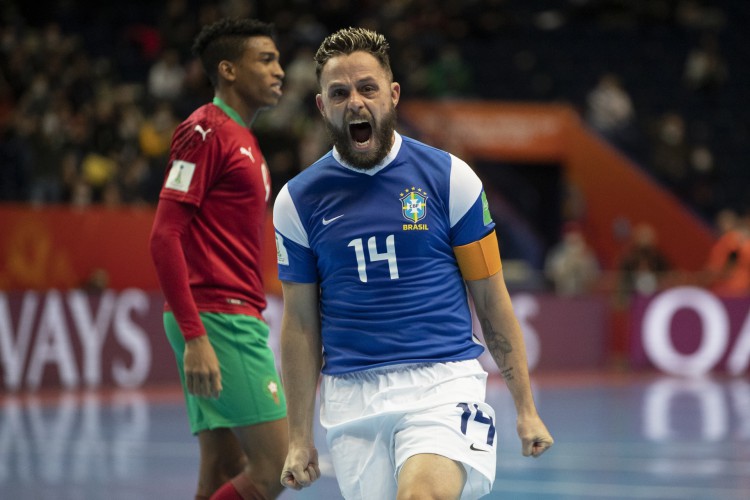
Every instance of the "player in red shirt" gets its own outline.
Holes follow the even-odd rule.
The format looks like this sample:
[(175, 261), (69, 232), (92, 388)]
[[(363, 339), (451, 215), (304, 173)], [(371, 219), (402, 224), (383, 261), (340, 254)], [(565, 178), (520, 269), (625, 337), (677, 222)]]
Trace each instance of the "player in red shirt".
[(196, 499), (260, 499), (277, 497), (282, 488), (278, 481), (287, 449), (286, 402), (272, 352), (267, 343), (269, 329), (261, 314), (266, 305), (260, 263), (263, 226), (271, 190), (269, 172), (255, 136), (249, 128), (259, 110), (278, 104), (284, 74), (270, 25), (254, 20), (227, 19), (205, 27), (196, 38), (192, 51), (200, 58), (216, 92), (213, 102), (200, 107), (177, 128), (173, 137), (167, 173), (160, 196), (150, 241), (151, 253), (166, 300), (164, 319), (166, 333), (174, 350), (184, 390), (191, 431), (198, 436), (201, 457)]

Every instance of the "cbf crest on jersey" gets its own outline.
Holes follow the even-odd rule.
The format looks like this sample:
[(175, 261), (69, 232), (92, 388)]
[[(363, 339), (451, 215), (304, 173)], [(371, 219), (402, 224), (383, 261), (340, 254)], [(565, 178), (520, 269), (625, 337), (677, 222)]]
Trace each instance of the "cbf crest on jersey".
[(400, 195), (400, 199), (402, 207), (402, 215), (411, 223), (402, 225), (404, 230), (428, 230), (427, 224), (417, 224), (417, 222), (425, 218), (427, 211), (427, 193), (420, 189), (412, 187), (404, 190)]
[(411, 222), (417, 222), (426, 216), (426, 205), (427, 197), (425, 192), (420, 188), (415, 190), (414, 186), (410, 189), (406, 189), (404, 193), (401, 193), (402, 211), (405, 218)]

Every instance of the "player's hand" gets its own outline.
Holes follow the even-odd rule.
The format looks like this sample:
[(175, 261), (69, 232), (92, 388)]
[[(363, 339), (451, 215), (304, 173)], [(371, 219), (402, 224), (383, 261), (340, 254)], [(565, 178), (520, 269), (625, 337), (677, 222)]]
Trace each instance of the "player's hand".
[(183, 361), (186, 383), (188, 392), (196, 396), (218, 398), (222, 389), (220, 368), (218, 359), (213, 348), (210, 343), (207, 335), (203, 335), (186, 342)]
[(318, 461), (318, 453), (315, 447), (310, 446), (308, 447), (290, 447), (281, 476), (281, 484), (286, 487), (298, 490), (309, 486), (321, 476)]
[(537, 415), (531, 417), (519, 418), (517, 422), (517, 431), (522, 444), (522, 452), (523, 456), (539, 457), (541, 455), (554, 444), (554, 440), (539, 416)]

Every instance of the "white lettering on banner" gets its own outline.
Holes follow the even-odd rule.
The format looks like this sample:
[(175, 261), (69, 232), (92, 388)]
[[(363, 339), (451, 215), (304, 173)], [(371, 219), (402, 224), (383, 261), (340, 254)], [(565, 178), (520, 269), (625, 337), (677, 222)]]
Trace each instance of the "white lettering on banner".
[(73, 388), (78, 386), (79, 379), (76, 367), (75, 358), (65, 316), (62, 298), (60, 292), (55, 290), (47, 293), (36, 334), (33, 348), (31, 352), (27, 374), (27, 384), (30, 389), (35, 390), (40, 386), (45, 366), (50, 362), (57, 365), (63, 388)]
[(107, 327), (110, 323), (115, 302), (115, 293), (107, 289), (101, 296), (98, 312), (94, 321), (88, 296), (81, 291), (70, 291), (68, 298), (69, 306), (83, 349), (83, 375), (84, 381), (89, 387), (94, 387), (100, 384), (102, 379), (101, 372), (101, 352), (108, 332)]
[[(670, 411), (675, 401), (682, 400), (684, 395), (694, 399), (697, 404), (697, 410), (688, 413), (693, 416), (689, 421), (699, 423), (701, 427), (698, 434), (692, 428), (688, 433), (698, 441), (718, 442), (727, 436), (730, 426), (730, 421), (728, 407), (722, 387), (718, 384), (706, 379), (667, 379), (658, 381), (647, 388), (644, 397), (643, 408), (644, 436), (655, 441), (680, 441), (681, 437), (676, 435), (671, 424), (671, 415), (677, 416), (677, 412)], [(685, 424), (685, 419), (681, 417), (680, 423)]]
[[(732, 375), (740, 375), (746, 372), (750, 363), (750, 314), (747, 315), (733, 345), (730, 345), (730, 322), (727, 310), (721, 300), (705, 289), (694, 287), (677, 287), (665, 291), (655, 297), (647, 306), (642, 319), (642, 340), (645, 353), (651, 362), (664, 372), (677, 375), (699, 376), (707, 373), (717, 365), (724, 355), (728, 354), (726, 365), (728, 370)], [(676, 313), (681, 310), (691, 310), (699, 316), (701, 325), (701, 339), (698, 347), (693, 353), (681, 353), (676, 349), (672, 339), (671, 324)]]
[(128, 369), (126, 363), (116, 359), (113, 364), (113, 377), (118, 385), (124, 387), (136, 387), (142, 384), (147, 378), (151, 365), (151, 350), (147, 334), (131, 318), (131, 313), (136, 312), (145, 315), (149, 309), (149, 299), (142, 291), (135, 289), (129, 289), (122, 292), (119, 299), (113, 326), (115, 335), (121, 345), (129, 350), (132, 356), (132, 366)]
[[(665, 291), (652, 300), (644, 314), (642, 327), (643, 343), (645, 353), (654, 365), (666, 372), (672, 374), (694, 376), (705, 374), (716, 365), (726, 350), (729, 338), (729, 318), (720, 300), (708, 291), (695, 287), (679, 287)], [(695, 352), (688, 354), (681, 353), (676, 350), (671, 337), (671, 323), (675, 314), (681, 309), (688, 309), (697, 313), (701, 320), (702, 328), (701, 343)]]
[(3, 368), (5, 385), (7, 389), (14, 391), (20, 388), (23, 380), (23, 371), (29, 348), (36, 311), (39, 299), (35, 292), (28, 292), (25, 296), (21, 311), (16, 339), (14, 343), (10, 307), (5, 294), (0, 293), (0, 352)]
[[(91, 388), (102, 384), (102, 355), (110, 327), (118, 344), (128, 352), (127, 360), (117, 358), (111, 364), (111, 374), (116, 384), (122, 387), (137, 387), (146, 380), (150, 372), (152, 352), (148, 335), (132, 316), (143, 316), (149, 311), (150, 303), (148, 295), (141, 290), (129, 289), (119, 293), (108, 290), (101, 295), (97, 307), (84, 292), (74, 290), (64, 293), (54, 290), (42, 295), (32, 291), (24, 293), (21, 299), (19, 319), (15, 331), (8, 296), (0, 292), (0, 359), (3, 371), (3, 381), (6, 389), (15, 391), (23, 388), (38, 389), (48, 366), (56, 368), (63, 388), (78, 388), (81, 383), (81, 374), (85, 384)], [(73, 344), (74, 334), (81, 344), (81, 360), (77, 359)]]

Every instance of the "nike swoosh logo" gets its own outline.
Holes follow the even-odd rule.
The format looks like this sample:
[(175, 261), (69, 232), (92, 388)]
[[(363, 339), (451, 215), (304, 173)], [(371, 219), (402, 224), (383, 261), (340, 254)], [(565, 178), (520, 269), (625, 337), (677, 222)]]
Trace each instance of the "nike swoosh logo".
[(344, 214), (340, 214), (342, 215), (339, 215), (330, 219), (326, 219), (325, 216), (322, 220), (322, 224), (324, 225), (327, 225), (336, 220), (342, 217), (343, 217)]
[(472, 443), (470, 446), (470, 448), (471, 450), (476, 451), (488, 452), (490, 451), (485, 449), (474, 447), (476, 446)]

